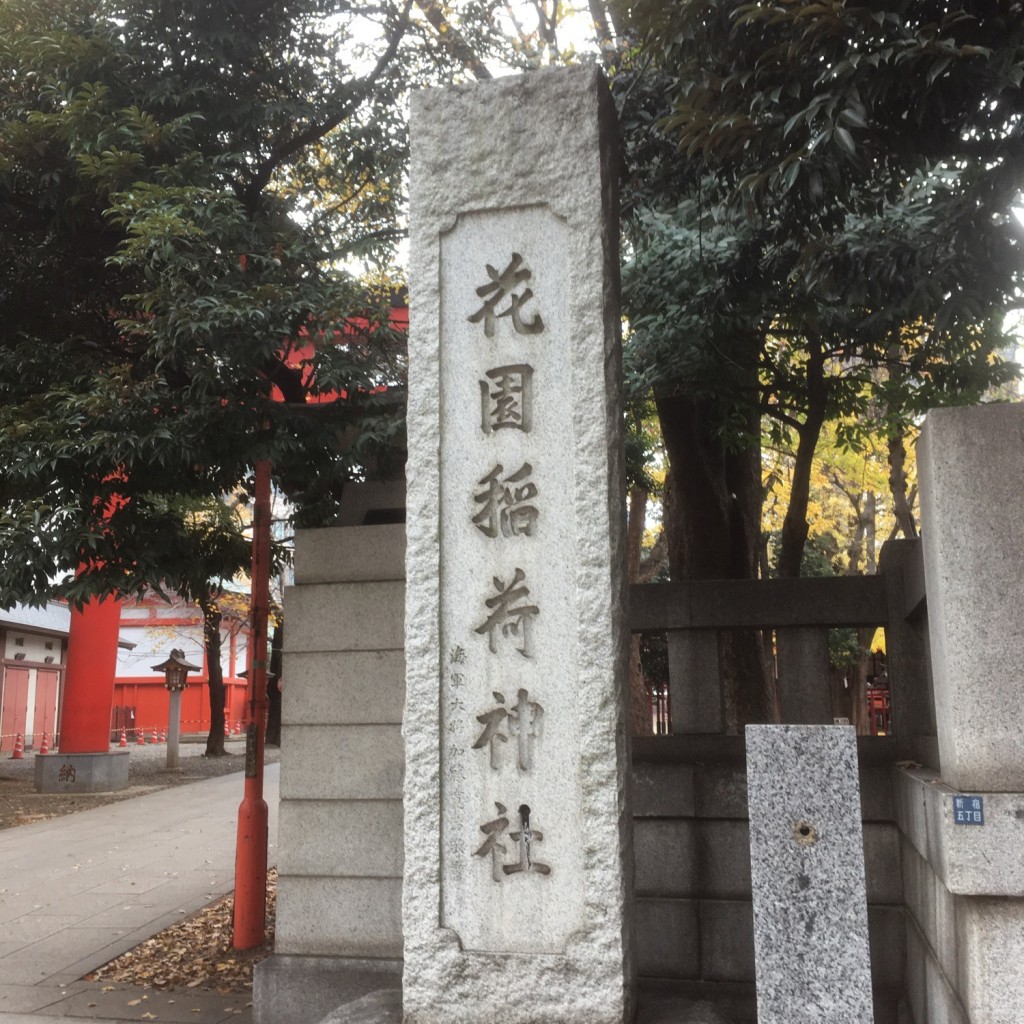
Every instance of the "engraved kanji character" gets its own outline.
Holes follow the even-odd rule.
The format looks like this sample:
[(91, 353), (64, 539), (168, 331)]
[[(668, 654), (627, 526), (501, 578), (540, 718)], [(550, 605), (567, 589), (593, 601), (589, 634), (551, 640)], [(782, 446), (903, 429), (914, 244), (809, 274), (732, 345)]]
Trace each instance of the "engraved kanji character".
[(479, 380), (482, 418), (480, 422), (485, 435), (501, 429), (516, 429), (528, 434), (532, 427), (532, 367), (526, 364), (514, 364), (490, 369), (485, 372), (486, 380)]
[(532, 872), (547, 876), (552, 872), (550, 866), (533, 860), (532, 844), (543, 840), (543, 834), (538, 830), (530, 828), (530, 807), (525, 804), (519, 806), (519, 813), (521, 825), (520, 831), (510, 833), (510, 837), (519, 845), (519, 859), (517, 864), (503, 865), (502, 869), (505, 875), (511, 875), (522, 872), (528, 873)]
[(471, 520), (487, 537), (496, 538), (500, 529), (502, 536), (531, 535), (539, 512), (536, 507), (526, 503), (537, 496), (537, 486), (527, 479), (532, 475), (532, 464), (524, 463), (519, 470), (499, 482), (503, 467), (500, 463), (478, 483), (486, 489), (474, 495), (474, 501), (484, 507)]
[(511, 582), (507, 585), (498, 576), (491, 579), (498, 594), (485, 600), (486, 607), (492, 611), (487, 619), (475, 629), (476, 634), (487, 635), (490, 653), (497, 653), (495, 633), (500, 630), (501, 635), (518, 641), (516, 648), (523, 657), (531, 657), (528, 630), (530, 620), (539, 613), (539, 607), (533, 604), (516, 602), (529, 601), (530, 589), (523, 584), (526, 575), (522, 569), (516, 568)]
[(449, 655), (449, 659), (452, 664), (464, 664), (466, 657), (466, 652), (460, 645), (456, 645), (451, 648)]
[(544, 712), (542, 704), (529, 700), (528, 690), (520, 688), (517, 695), (517, 702), (508, 714), (510, 731), (517, 737), (518, 766), (523, 771), (528, 771), (532, 768), (533, 754), (533, 741), (540, 738), (540, 727)]
[(495, 882), (500, 882), (502, 878), (502, 857), (507, 851), (506, 846), (499, 841), (501, 836), (508, 827), (507, 808), (500, 803), (494, 802), (499, 817), (480, 826), (480, 831), (484, 833), (486, 838), (482, 845), (474, 852), (474, 856), (486, 857), (490, 853), (492, 865), (492, 877)]
[(490, 747), (490, 761), (492, 769), (499, 770), (501, 766), (501, 749), (498, 744), (507, 742), (508, 736), (501, 731), (501, 727), (510, 716), (509, 710), (504, 706), (506, 700), (500, 692), (493, 692), (493, 696), (499, 706), (481, 715), (476, 716), (476, 720), (484, 726), (482, 733), (473, 745), (473, 749), (480, 749), (486, 746)]
[[(476, 289), (476, 294), (484, 300), (481, 308), (467, 318), (473, 324), (483, 321), (485, 335), (489, 338), (494, 337), (496, 318), (511, 317), (514, 330), (519, 334), (529, 335), (539, 333), (545, 328), (540, 314), (536, 314), (530, 321), (523, 321), (521, 307), (533, 297), (533, 291), (527, 287), (519, 294), (514, 290), (532, 277), (531, 271), (522, 266), (523, 257), (518, 253), (513, 252), (512, 259), (504, 271), (499, 273), (490, 263), (485, 265), (490, 282)], [(507, 297), (510, 307), (500, 312), (496, 311), (496, 306)]]

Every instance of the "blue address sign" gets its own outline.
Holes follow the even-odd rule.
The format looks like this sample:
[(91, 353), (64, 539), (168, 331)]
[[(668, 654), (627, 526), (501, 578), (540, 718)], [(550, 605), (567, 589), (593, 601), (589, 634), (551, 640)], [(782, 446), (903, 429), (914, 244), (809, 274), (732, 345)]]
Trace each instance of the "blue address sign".
[(953, 802), (954, 823), (961, 825), (984, 825), (984, 797), (969, 795), (956, 795)]

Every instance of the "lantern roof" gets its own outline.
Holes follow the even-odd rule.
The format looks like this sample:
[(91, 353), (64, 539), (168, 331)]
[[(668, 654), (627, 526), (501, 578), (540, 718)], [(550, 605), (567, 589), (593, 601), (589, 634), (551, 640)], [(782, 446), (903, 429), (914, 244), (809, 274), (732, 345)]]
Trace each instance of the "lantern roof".
[(188, 671), (201, 671), (202, 667), (193, 664), (185, 660), (184, 651), (180, 649), (172, 649), (170, 656), (167, 660), (159, 664), (151, 666), (152, 671), (165, 673), (169, 668), (182, 668)]

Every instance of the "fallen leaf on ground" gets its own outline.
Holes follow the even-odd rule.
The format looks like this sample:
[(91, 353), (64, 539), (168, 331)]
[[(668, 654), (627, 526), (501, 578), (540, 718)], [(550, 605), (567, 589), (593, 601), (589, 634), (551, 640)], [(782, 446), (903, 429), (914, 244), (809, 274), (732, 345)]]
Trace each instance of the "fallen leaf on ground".
[[(267, 940), (263, 945), (254, 949), (240, 951), (233, 948), (233, 894), (223, 897), (86, 976), (88, 980), (101, 980), (164, 990), (179, 988), (203, 989), (227, 995), (251, 994), (253, 966), (272, 953), (276, 906), (277, 872), (271, 868), (267, 880), (268, 895), (266, 920)], [(111, 990), (114, 986), (104, 986), (104, 990)]]

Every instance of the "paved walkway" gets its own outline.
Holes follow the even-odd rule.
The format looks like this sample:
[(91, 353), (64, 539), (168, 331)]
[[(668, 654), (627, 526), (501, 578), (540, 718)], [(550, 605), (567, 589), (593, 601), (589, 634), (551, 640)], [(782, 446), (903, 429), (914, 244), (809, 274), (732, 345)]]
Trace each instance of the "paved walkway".
[[(252, 1018), (247, 998), (179, 990), (169, 993), (82, 981), (81, 977), (232, 889), (237, 812), (243, 791), (243, 775), (238, 773), (173, 788), (43, 822), (0, 831), (0, 1024), (45, 1024), (45, 1018), (90, 1019), (105, 1024), (144, 1020), (214, 1024), (229, 1020), (244, 1024)], [(270, 811), (270, 864), (276, 860), (279, 765), (266, 766), (265, 795)]]

